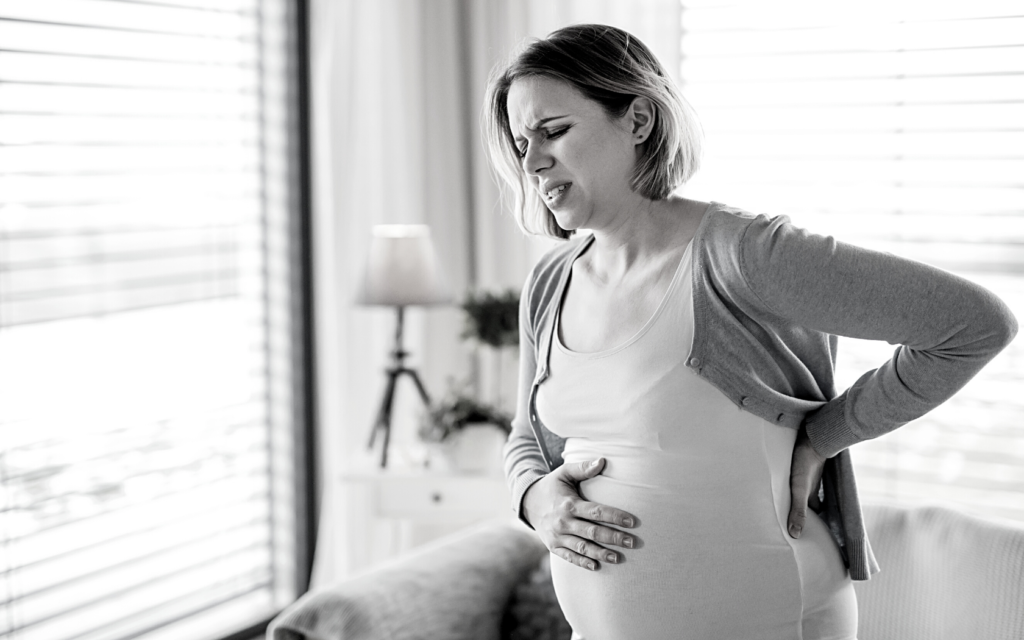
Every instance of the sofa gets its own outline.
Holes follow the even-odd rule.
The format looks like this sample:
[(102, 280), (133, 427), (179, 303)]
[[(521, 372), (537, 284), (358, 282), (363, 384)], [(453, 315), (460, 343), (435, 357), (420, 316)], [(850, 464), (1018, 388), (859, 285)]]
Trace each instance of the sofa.
[[(534, 533), (519, 523), (490, 521), (436, 541), (333, 586), (309, 592), (275, 618), (268, 630), (267, 640), (569, 640), (570, 629), (561, 616), (550, 584), (549, 555)], [(863, 508), (870, 538), (882, 571), (869, 581), (855, 582), (860, 614), (859, 640), (1024, 640), (1024, 526), (987, 521), (941, 507), (909, 508), (871, 504)]]

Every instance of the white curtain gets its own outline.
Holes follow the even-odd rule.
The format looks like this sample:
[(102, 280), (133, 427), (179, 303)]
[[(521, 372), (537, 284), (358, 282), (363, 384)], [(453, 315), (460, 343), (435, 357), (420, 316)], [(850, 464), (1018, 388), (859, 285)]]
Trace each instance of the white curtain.
[[(488, 172), (479, 121), (487, 75), (492, 66), (525, 37), (542, 36), (566, 24), (597, 21), (623, 27), (650, 45), (674, 74), (679, 69), (680, 7), (675, 0), (612, 1), (492, 0), (314, 0), (311, 4), (311, 48), (313, 124), (315, 288), (321, 509), (313, 587), (327, 584), (351, 573), (345, 550), (349, 515), (337, 489), (337, 478), (345, 469), (372, 468), (378, 461), (366, 447), (383, 384), (394, 328), (393, 311), (353, 306), (354, 285), (361, 270), (372, 225), (383, 223), (428, 223), (447, 275), (460, 299), (467, 291), (520, 287), (531, 265), (551, 243), (524, 238), (498, 201), (498, 191)], [(460, 379), (493, 371), (486, 362), (474, 368), (472, 351), (459, 340), (463, 319), (456, 307), (408, 310), (405, 344), (429, 391), (436, 397), (444, 393), (448, 378)], [(414, 435), (418, 398), (406, 380), (397, 392), (389, 466), (415, 465), (422, 450)]]

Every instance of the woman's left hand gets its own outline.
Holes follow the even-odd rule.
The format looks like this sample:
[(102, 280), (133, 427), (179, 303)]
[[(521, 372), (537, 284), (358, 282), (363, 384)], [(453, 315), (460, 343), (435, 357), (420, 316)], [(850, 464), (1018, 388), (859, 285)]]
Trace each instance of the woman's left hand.
[(808, 507), (816, 512), (820, 510), (820, 503), (818, 492), (826, 458), (817, 453), (813, 448), (805, 430), (805, 426), (801, 424), (794, 447), (791, 466), (790, 484), (791, 492), (791, 507), (788, 520), (788, 531), (793, 538), (799, 538), (806, 520)]

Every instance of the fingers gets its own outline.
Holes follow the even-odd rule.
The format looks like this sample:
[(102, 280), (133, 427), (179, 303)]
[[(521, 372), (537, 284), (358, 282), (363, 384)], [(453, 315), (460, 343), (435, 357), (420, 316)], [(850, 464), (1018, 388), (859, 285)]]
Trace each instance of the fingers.
[(791, 470), (790, 482), (791, 496), (791, 507), (788, 519), (788, 532), (795, 539), (799, 538), (806, 520), (806, 513), (809, 490), (809, 476), (794, 459), (794, 464)]
[(562, 465), (565, 469), (565, 475), (574, 480), (579, 481), (591, 478), (599, 474), (603, 468), (604, 464), (604, 458), (599, 458), (591, 461), (583, 461), (569, 465)]
[(580, 537), (568, 535), (559, 539), (560, 546), (553, 551), (557, 555), (572, 564), (591, 570), (599, 570), (601, 560), (615, 564), (622, 560), (622, 554), (604, 548)]
[(814, 508), (818, 506), (818, 488), (824, 466), (824, 458), (815, 452), (802, 429), (798, 434), (793, 454), (790, 473), (791, 507), (788, 520), (788, 530), (791, 537), (798, 540), (805, 524), (808, 505)]
[[(565, 509), (569, 514), (594, 523), (607, 523), (629, 528), (636, 526), (636, 518), (627, 512), (601, 504), (582, 500), (568, 500), (565, 505)], [(628, 537), (622, 532), (606, 527), (597, 527), (597, 537), (590, 537), (598, 542), (620, 544), (622, 540)]]
[(625, 512), (591, 502), (567, 500), (563, 505), (564, 515), (554, 523), (553, 529), (555, 533), (554, 544), (550, 546), (553, 553), (567, 562), (592, 570), (600, 568), (602, 562), (620, 563), (624, 560), (623, 553), (602, 547), (600, 543), (632, 549), (637, 546), (636, 537), (626, 532), (583, 519), (584, 515), (601, 518), (612, 517), (622, 522), (629, 518), (636, 522), (635, 518)]
[[(572, 496), (567, 496), (560, 505), (562, 513), (594, 522), (607, 523), (629, 528), (637, 526), (637, 518), (628, 512), (601, 504), (587, 501), (579, 497), (578, 488), (574, 488)], [(566, 479), (581, 480), (598, 475), (604, 466), (604, 457), (591, 461), (585, 461), (564, 466), (569, 467), (565, 474)], [(607, 528), (600, 528), (601, 538), (597, 541), (619, 544), (624, 536), (620, 532)]]
[(791, 537), (795, 539), (799, 539), (806, 519), (806, 507), (794, 507), (790, 512), (788, 520), (788, 530)]
[(569, 516), (561, 519), (556, 528), (556, 535), (571, 535), (586, 540), (606, 544), (612, 544), (627, 548), (636, 548), (635, 536), (609, 527), (602, 526), (594, 522)]

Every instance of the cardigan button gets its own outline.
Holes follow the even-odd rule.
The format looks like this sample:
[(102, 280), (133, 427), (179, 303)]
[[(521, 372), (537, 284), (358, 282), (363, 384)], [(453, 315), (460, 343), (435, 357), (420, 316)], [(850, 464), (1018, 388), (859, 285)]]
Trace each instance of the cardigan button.
[(754, 401), (748, 396), (742, 396), (741, 401), (742, 405), (747, 406), (748, 406)]
[(694, 358), (690, 359), (689, 364), (691, 367), (695, 367), (699, 366), (700, 362), (701, 361), (697, 358)]

